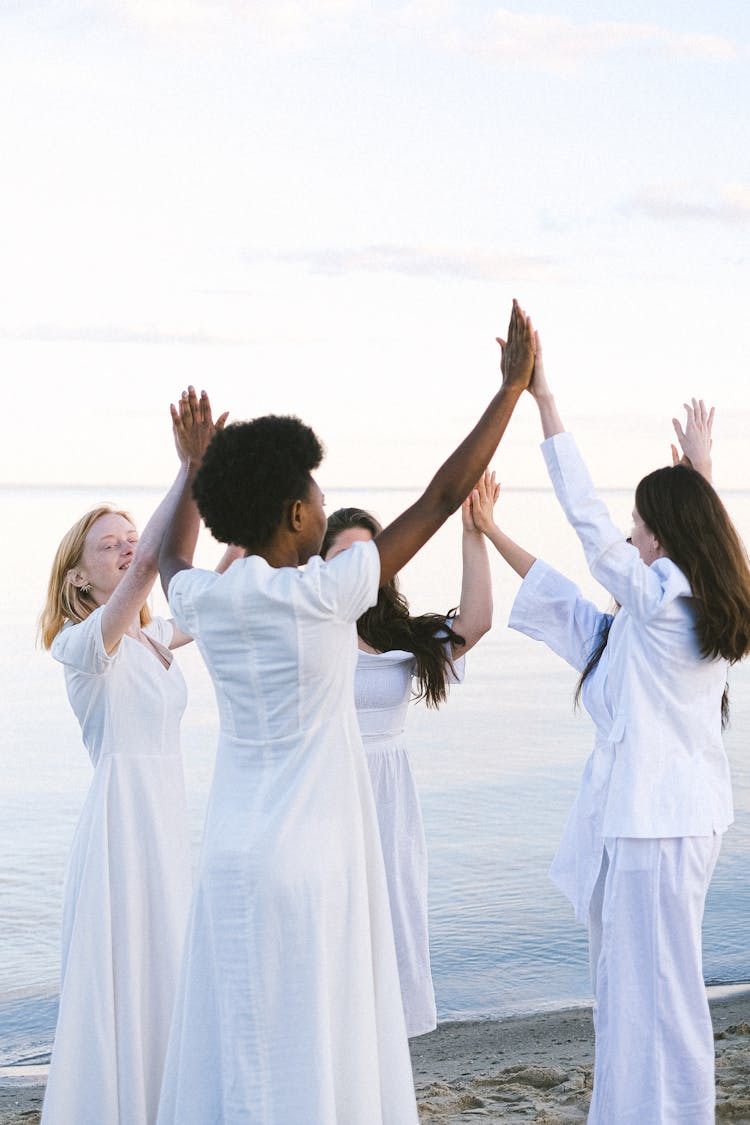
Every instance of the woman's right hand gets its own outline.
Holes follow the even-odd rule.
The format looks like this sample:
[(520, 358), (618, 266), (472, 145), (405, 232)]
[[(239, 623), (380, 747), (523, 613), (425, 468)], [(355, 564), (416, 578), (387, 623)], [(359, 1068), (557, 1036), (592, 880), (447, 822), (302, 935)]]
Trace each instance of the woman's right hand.
[(534, 330), (533, 334), (534, 342), (534, 365), (531, 379), (528, 388), (533, 397), (538, 398), (543, 395), (547, 395), (551, 394), (544, 367), (542, 347), (538, 331)]
[(530, 320), (514, 298), (509, 325), (507, 339), (496, 338), (501, 350), (502, 387), (516, 388), (522, 391), (529, 386), (534, 366), (534, 331)]

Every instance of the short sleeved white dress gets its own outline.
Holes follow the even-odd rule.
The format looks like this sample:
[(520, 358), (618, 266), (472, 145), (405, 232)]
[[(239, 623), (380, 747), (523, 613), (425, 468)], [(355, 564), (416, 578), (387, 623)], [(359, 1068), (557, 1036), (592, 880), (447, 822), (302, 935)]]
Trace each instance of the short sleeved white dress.
[[(400, 649), (375, 654), (360, 649), (355, 678), (355, 703), (374, 795), (387, 877), (405, 1019), (409, 1038), (424, 1034), (436, 1028), (436, 1004), (430, 964), (428, 925), (428, 856), (420, 802), (407, 751), (405, 726), (416, 663), (412, 653)], [(461, 657), (455, 661), (451, 682), (463, 680), (465, 659)]]
[(154, 1125), (190, 897), (190, 856), (184, 783), (179, 744), (179, 725), (186, 701), (185, 680), (167, 648), (172, 636), (172, 623), (156, 618), (145, 631), (163, 649), (169, 668), (143, 644), (126, 635), (109, 656), (102, 641), (101, 607), (82, 623), (66, 626), (53, 643), (52, 655), (64, 665), (67, 692), (95, 771), (74, 838), (64, 890), (60, 1008), (42, 1116), (43, 1125)]
[(258, 555), (235, 561), (224, 575), (189, 569), (174, 577), (168, 596), (178, 624), (196, 638), (214, 682), (220, 716), (220, 742), (165, 1074), (159, 1124), (169, 1125), (417, 1125), (417, 1112), (401, 1000), (386, 882), (375, 811), (354, 706), (353, 679), (357, 656), (356, 620), (377, 598), (379, 559), (374, 543), (361, 543), (327, 563), (313, 557), (304, 569), (271, 567)]

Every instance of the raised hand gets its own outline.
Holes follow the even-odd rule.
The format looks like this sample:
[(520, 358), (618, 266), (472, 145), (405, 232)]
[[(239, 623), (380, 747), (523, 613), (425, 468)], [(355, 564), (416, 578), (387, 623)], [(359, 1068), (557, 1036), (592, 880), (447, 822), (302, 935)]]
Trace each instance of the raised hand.
[(690, 405), (685, 402), (686, 420), (684, 430), (678, 418), (672, 418), (673, 424), (682, 453), (682, 457), (675, 445), (671, 446), (673, 465), (685, 464), (699, 472), (710, 482), (712, 478), (712, 462), (711, 458), (712, 438), (712, 430), (715, 408), (708, 410), (703, 400), (693, 398)]
[(495, 471), (486, 470), (483, 474), (462, 507), (462, 515), (463, 525), (466, 530), (473, 529), (486, 534), (491, 527), (495, 526), (494, 515), (494, 507), (500, 494), (500, 483), (496, 481)]
[(199, 398), (194, 387), (190, 386), (187, 391), (183, 391), (178, 406), (170, 403), (174, 439), (178, 455), (181, 461), (199, 463), (216, 430), (223, 428), (229, 413), (225, 411), (214, 424), (209, 397), (204, 389)]
[(544, 367), (542, 347), (538, 331), (533, 330), (534, 352), (534, 364), (532, 376), (528, 389), (532, 396), (537, 399), (551, 393), (547, 381)]
[(514, 298), (508, 330), (507, 341), (500, 338), (496, 339), (501, 348), (501, 371), (503, 378), (503, 387), (516, 387), (522, 390), (527, 388), (531, 379), (534, 366), (534, 333), (531, 321)]

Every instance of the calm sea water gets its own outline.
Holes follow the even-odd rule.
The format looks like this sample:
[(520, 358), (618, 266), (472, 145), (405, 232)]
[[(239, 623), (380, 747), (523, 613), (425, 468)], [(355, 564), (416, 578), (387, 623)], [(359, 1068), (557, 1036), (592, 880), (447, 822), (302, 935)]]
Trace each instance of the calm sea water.
[[(409, 728), (413, 765), (421, 793), (431, 861), (431, 933), (433, 966), (440, 1018), (495, 1016), (585, 1002), (590, 995), (584, 930), (575, 924), (568, 904), (546, 877), (593, 736), (586, 715), (572, 712), (575, 674), (544, 648), (504, 628), (518, 580), (494, 554), (495, 627), (467, 659), (467, 678), (438, 713), (413, 705)], [(54, 1027), (59, 959), (61, 889), (66, 857), (92, 772), (64, 693), (62, 670), (33, 643), (53, 550), (70, 524), (92, 504), (108, 499), (130, 509), (141, 527), (161, 496), (155, 489), (0, 489), (0, 515), (7, 545), (0, 563), (0, 604), (2, 619), (0, 728), (3, 751), (0, 796), (0, 1066), (47, 1060)], [(709, 983), (750, 981), (750, 882), (747, 877), (750, 841), (750, 664), (732, 671), (733, 722), (726, 741), (735, 783), (736, 823), (727, 835), (708, 901), (704, 929), (704, 972)], [(576, 540), (548, 491), (504, 493), (498, 509), (507, 532), (571, 576), (604, 608), (608, 599), (588, 575)], [(197, 855), (217, 732), (213, 692), (197, 651), (191, 646), (178, 654), (191, 694), (182, 728), (193, 843)], [(415, 611), (444, 611), (457, 603), (460, 589), (460, 520), (456, 515), (403, 573), (402, 583)], [(413, 500), (412, 491), (327, 490), (327, 507), (362, 504), (387, 521)], [(746, 541), (750, 541), (750, 493), (732, 493), (724, 497)], [(625, 491), (605, 494), (616, 521), (627, 530), (633, 495)], [(200, 543), (199, 563), (212, 566), (220, 551), (208, 538)], [(153, 608), (165, 611), (159, 594)]]

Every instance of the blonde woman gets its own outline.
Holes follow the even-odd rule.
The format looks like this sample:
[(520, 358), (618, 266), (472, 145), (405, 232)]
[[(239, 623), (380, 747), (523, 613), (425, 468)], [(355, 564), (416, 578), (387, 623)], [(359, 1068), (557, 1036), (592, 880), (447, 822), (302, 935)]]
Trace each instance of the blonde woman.
[[(186, 699), (186, 687), (171, 652), (191, 639), (166, 619), (151, 617), (146, 601), (156, 577), (160, 544), (185, 482), (189, 482), (215, 429), (205, 392), (199, 401), (192, 389), (180, 399), (180, 468), (175, 482), (140, 536), (127, 512), (100, 506), (81, 517), (65, 536), (56, 553), (40, 624), (43, 643), (64, 666), (67, 692), (95, 771), (74, 838), (64, 889), (60, 1009), (42, 1117), (43, 1125), (151, 1125), (155, 1121), (178, 967), (190, 894), (190, 862), (185, 797), (178, 728)], [(189, 532), (197, 539), (197, 518)]]

